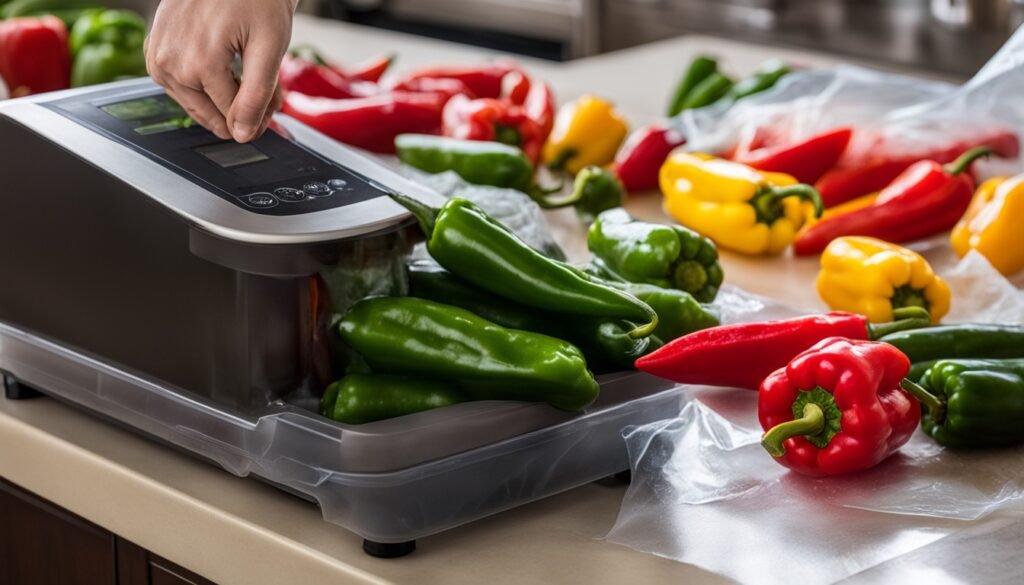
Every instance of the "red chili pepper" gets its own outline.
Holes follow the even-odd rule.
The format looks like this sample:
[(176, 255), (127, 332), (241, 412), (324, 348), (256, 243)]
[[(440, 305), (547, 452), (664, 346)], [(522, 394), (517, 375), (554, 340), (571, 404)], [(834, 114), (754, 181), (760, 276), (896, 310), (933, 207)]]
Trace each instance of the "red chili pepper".
[(815, 184), (827, 208), (882, 189), (913, 164), (922, 160), (930, 160), (941, 164), (950, 163), (964, 152), (975, 147), (987, 146), (1000, 158), (1017, 158), (1020, 153), (1020, 144), (1017, 134), (1007, 130), (997, 129), (965, 139), (922, 151), (910, 153), (885, 152), (892, 149), (881, 142), (881, 138), (866, 138), (861, 147), (848, 149), (848, 156), (835, 168), (824, 174)]
[(816, 135), (799, 142), (768, 146), (751, 150), (741, 149), (734, 154), (734, 160), (763, 171), (784, 173), (793, 176), (801, 183), (812, 184), (837, 164), (850, 141), (853, 131), (848, 127), (840, 127)]
[(0, 76), (5, 82), (12, 97), (16, 97), (68, 88), (70, 84), (71, 62), (67, 29), (63, 22), (53, 15), (37, 17), (12, 18), (0, 22)]
[(834, 238), (850, 235), (875, 237), (893, 243), (901, 243), (915, 240), (951, 229), (963, 215), (973, 198), (975, 183), (968, 170), (975, 160), (992, 152), (988, 147), (979, 147), (964, 153), (954, 163), (944, 166), (934, 161), (919, 161), (905, 171), (879, 193), (874, 202), (869, 206), (821, 220), (800, 233), (794, 242), (795, 255), (807, 255), (821, 253)]
[(352, 78), (374, 83), (379, 82), (383, 75), (390, 67), (393, 63), (395, 58), (392, 54), (373, 58), (350, 69), (337, 66), (331, 66), (336, 71)]
[(481, 66), (457, 66), (420, 69), (412, 72), (396, 83), (399, 85), (423, 78), (442, 79), (456, 79), (463, 82), (472, 92), (474, 96), (481, 98), (497, 98), (501, 96), (503, 79), (508, 73), (518, 70), (517, 66), (509, 62), (500, 62)]
[(921, 416), (920, 404), (899, 386), (910, 367), (909, 359), (895, 347), (881, 342), (830, 338), (821, 341), (766, 378), (760, 388), (758, 403), (759, 420), (765, 431), (761, 444), (781, 464), (801, 474), (812, 476), (836, 475), (867, 469), (883, 461), (908, 441), (920, 422)]
[(628, 193), (654, 190), (658, 188), (660, 168), (674, 149), (686, 143), (686, 138), (681, 131), (672, 126), (667, 122), (659, 122), (636, 130), (631, 134), (617, 154), (614, 163), (614, 170)]
[(417, 78), (403, 81), (393, 86), (390, 91), (399, 92), (422, 92), (439, 93), (447, 96), (449, 99), (456, 95), (464, 95), (470, 98), (476, 97), (465, 83), (457, 79), (447, 78)]
[(379, 86), (373, 83), (362, 81), (354, 81), (339, 74), (329, 66), (318, 64), (305, 58), (287, 55), (282, 62), (279, 72), (279, 83), (282, 89), (288, 92), (297, 92), (313, 97), (322, 97), (336, 99), (346, 99), (362, 97), (366, 97), (380, 93)]
[(394, 138), (404, 133), (439, 134), (441, 127), (441, 113), (447, 98), (443, 94), (395, 92), (357, 99), (336, 99), (312, 97), (296, 92), (289, 92), (285, 97), (282, 112), (341, 142), (379, 153), (395, 153)]
[(494, 141), (519, 147), (528, 158), (536, 164), (546, 137), (542, 135), (542, 129), (521, 107), (499, 99), (486, 98), (470, 99), (460, 94), (451, 98), (445, 106), (443, 113), (443, 135), (466, 140)]
[(843, 337), (860, 340), (875, 339), (895, 331), (929, 326), (931, 321), (927, 311), (920, 307), (906, 307), (894, 311), (894, 321), (888, 323), (872, 324), (863, 316), (844, 312), (834, 312), (771, 322), (738, 323), (698, 331), (676, 339), (654, 352), (638, 359), (635, 363), (636, 369), (680, 383), (732, 387), (757, 390), (767, 375), (785, 365), (797, 355), (823, 339), (830, 337)]

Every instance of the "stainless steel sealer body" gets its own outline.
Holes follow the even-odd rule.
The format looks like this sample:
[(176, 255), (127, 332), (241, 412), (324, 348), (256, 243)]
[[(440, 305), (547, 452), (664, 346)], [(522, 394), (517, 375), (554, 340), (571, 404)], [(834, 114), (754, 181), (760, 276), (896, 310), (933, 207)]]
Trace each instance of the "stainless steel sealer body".
[(314, 298), (310, 278), (325, 267), (391, 257), (404, 253), (402, 231), (411, 217), (386, 197), (383, 185), (432, 202), (440, 198), (361, 155), (280, 114), (275, 129), (250, 145), (221, 141), (191, 121), (155, 84), (146, 79), (13, 100), (0, 105), (0, 172), (4, 187), (0, 202), (0, 264), (6, 285), (0, 288), (0, 321), (116, 366), (240, 410), (251, 409), (308, 384), (314, 372)]

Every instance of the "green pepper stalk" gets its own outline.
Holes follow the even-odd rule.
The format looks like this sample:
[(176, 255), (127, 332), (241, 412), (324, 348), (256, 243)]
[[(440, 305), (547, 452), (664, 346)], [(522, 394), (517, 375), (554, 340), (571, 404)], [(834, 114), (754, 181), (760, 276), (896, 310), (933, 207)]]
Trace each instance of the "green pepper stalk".
[(606, 169), (593, 165), (584, 168), (575, 177), (572, 194), (568, 197), (560, 199), (548, 197), (542, 194), (531, 193), (531, 197), (541, 207), (545, 209), (552, 209), (573, 206), (583, 223), (591, 223), (601, 212), (621, 206), (625, 195), (625, 190), (621, 183), (614, 173)]
[(595, 282), (565, 264), (543, 256), (469, 200), (458, 198), (449, 199), (439, 210), (410, 198), (392, 192), (391, 197), (416, 217), (426, 237), (428, 253), (441, 265), (459, 277), (482, 289), (504, 298), (535, 308), (566, 314), (627, 320), (637, 324), (628, 334), (635, 339), (653, 334), (658, 324), (658, 316), (650, 306), (631, 295), (602, 283)]
[(465, 401), (465, 397), (448, 383), (427, 379), (367, 373), (352, 373), (327, 388), (321, 401), (321, 414), (336, 421), (348, 424), (362, 424), (424, 411), (454, 404)]

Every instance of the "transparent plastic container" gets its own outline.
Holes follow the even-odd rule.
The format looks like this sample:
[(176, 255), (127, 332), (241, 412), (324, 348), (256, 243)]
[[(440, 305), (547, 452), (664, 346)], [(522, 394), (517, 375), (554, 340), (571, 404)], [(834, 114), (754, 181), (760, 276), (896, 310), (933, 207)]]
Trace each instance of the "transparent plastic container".
[(362, 425), (344, 425), (280, 400), (254, 412), (234, 412), (180, 389), (168, 387), (9, 326), (0, 323), (0, 368), (19, 383), (122, 423), (216, 463), (237, 476), (256, 476), (318, 503), (326, 520), (356, 533), (373, 543), (405, 543), (630, 469), (622, 429), (676, 416), (684, 403), (682, 387), (636, 372), (601, 377), (601, 398), (583, 413), (569, 414), (542, 404), (494, 401), (473, 402)]

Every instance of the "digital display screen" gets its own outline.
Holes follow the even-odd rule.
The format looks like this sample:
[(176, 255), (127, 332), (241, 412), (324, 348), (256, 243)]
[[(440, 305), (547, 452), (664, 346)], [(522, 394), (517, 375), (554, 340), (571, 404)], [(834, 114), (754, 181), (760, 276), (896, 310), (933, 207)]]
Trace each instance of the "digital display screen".
[(177, 118), (186, 117), (185, 111), (175, 102), (167, 96), (151, 96), (100, 106), (103, 111), (119, 120), (129, 122), (159, 117)]
[(242, 144), (229, 141), (196, 147), (193, 150), (215, 163), (224, 168), (231, 168), (262, 161), (271, 158), (250, 143)]

